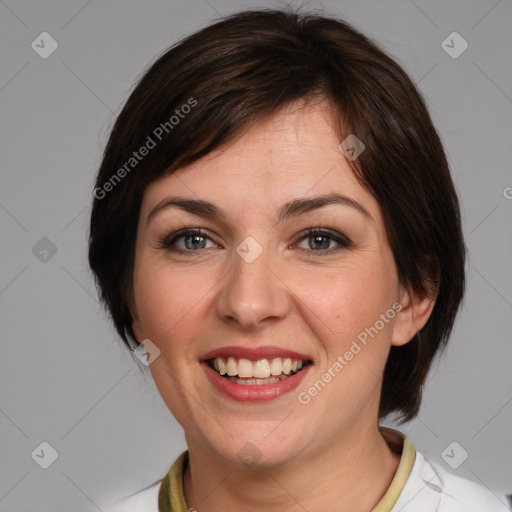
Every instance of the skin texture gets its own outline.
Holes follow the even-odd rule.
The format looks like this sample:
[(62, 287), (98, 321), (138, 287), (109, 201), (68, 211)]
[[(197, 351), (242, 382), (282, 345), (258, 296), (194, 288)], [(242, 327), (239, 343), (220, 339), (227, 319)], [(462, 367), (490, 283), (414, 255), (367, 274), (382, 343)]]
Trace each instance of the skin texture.
[[(433, 307), (433, 299), (407, 291), (399, 283), (394, 259), (387, 239), (379, 204), (357, 181), (333, 131), (328, 103), (322, 100), (314, 105), (298, 103), (256, 123), (234, 142), (191, 165), (151, 183), (145, 192), (138, 227), (131, 312), (138, 342), (148, 338), (160, 349), (160, 356), (149, 366), (157, 387), (171, 412), (184, 429), (191, 459), (183, 481), (187, 505), (201, 512), (227, 510), (333, 510), (370, 511), (384, 494), (396, 470), (400, 457), (392, 452), (378, 431), (378, 408), (383, 370), (391, 345), (404, 345), (423, 327)], [(200, 365), (200, 355), (227, 344), (248, 347), (274, 345), (307, 354), (314, 363), (298, 388), (276, 399), (260, 403), (239, 403), (216, 391)], [(403, 308), (306, 406), (296, 399), (329, 369), (364, 329), (371, 326), (398, 301)], [(337, 192), (346, 195), (368, 210), (371, 219), (352, 206), (333, 204), (277, 222), (278, 207), (291, 200)], [(222, 221), (196, 216), (174, 206), (160, 210), (147, 222), (149, 211), (169, 196), (208, 200), (224, 211), (226, 219)], [(183, 227), (203, 229), (210, 238), (200, 239), (201, 247), (180, 255), (173, 247), (188, 250), (183, 237), (166, 249), (161, 241)], [(234, 249), (249, 235), (257, 241), (264, 252), (249, 265)], [(353, 241), (347, 249), (330, 237), (315, 243), (315, 237), (300, 236), (308, 228), (329, 229)], [(262, 454), (256, 466), (245, 467), (237, 454), (250, 441)]]

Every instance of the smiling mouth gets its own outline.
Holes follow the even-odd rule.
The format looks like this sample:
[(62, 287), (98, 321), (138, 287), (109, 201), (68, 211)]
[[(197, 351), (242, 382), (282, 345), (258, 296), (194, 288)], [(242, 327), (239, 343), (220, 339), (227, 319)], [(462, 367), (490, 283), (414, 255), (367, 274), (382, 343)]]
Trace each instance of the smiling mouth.
[(284, 358), (260, 359), (256, 361), (252, 361), (247, 359), (230, 357), (216, 357), (205, 361), (209, 367), (225, 378), (235, 383), (245, 385), (257, 385), (270, 384), (285, 380), (302, 371), (304, 367), (312, 364), (312, 360), (307, 360)]

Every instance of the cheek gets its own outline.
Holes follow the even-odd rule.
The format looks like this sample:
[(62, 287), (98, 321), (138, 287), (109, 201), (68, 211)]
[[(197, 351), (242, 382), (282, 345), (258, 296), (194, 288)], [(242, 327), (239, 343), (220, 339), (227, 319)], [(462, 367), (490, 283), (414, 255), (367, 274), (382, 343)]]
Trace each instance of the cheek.
[[(137, 310), (144, 336), (154, 342), (160, 350), (160, 354), (149, 367), (156, 386), (165, 403), (176, 419), (187, 430), (197, 429), (195, 422), (209, 422), (207, 417), (192, 420), (190, 412), (194, 407), (190, 397), (200, 396), (200, 392), (194, 388), (194, 373), (197, 369), (197, 347), (193, 342), (201, 337), (201, 330), (204, 323), (199, 317), (204, 317), (205, 313), (202, 302), (213, 284), (207, 282), (189, 269), (185, 272), (167, 265), (152, 263), (138, 266), (134, 276), (134, 286)], [(203, 414), (201, 409), (198, 414)]]
[(211, 288), (211, 283), (199, 278), (198, 274), (191, 273), (189, 268), (182, 271), (165, 264), (146, 264), (142, 261), (134, 276), (134, 287), (137, 311), (142, 328), (146, 337), (161, 342), (174, 338), (183, 339), (186, 334), (187, 330), (193, 329), (198, 324), (191, 320), (201, 307), (201, 301)]
[[(295, 283), (296, 294), (304, 305), (303, 314), (310, 318), (310, 324), (316, 325), (321, 335), (321, 339), (327, 351), (342, 349), (367, 328), (371, 328), (392, 305), (397, 295), (397, 280), (393, 265), (383, 269), (382, 261), (360, 265), (345, 265), (327, 273), (323, 270), (318, 272), (302, 273)], [(387, 318), (383, 327), (380, 321), (377, 326), (380, 334), (386, 336), (390, 333), (392, 322)]]
[(354, 419), (364, 411), (376, 408), (380, 394), (381, 381), (391, 342), (392, 330), (396, 313), (392, 307), (396, 298), (396, 289), (393, 285), (395, 279), (393, 273), (383, 274), (378, 265), (365, 267), (339, 269), (328, 277), (309, 275), (297, 291), (297, 295), (303, 297), (303, 307), (301, 312), (321, 348), (319, 366), (316, 373), (301, 391), (303, 400), (311, 400), (311, 406), (327, 425), (340, 425), (349, 418)]

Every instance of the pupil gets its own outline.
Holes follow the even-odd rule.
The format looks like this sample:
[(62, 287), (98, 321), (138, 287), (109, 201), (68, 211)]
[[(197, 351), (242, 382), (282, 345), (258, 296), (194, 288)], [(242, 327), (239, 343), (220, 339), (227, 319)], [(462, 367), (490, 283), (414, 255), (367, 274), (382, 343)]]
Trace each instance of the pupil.
[[(188, 249), (200, 248), (204, 248), (205, 239), (201, 236), (193, 235), (195, 236), (190, 236), (186, 238), (185, 245), (186, 245)], [(191, 241), (191, 244), (187, 243)]]
[(313, 241), (314, 244), (318, 244), (315, 248), (327, 249), (329, 245), (329, 238), (323, 235), (313, 236), (314, 243)]

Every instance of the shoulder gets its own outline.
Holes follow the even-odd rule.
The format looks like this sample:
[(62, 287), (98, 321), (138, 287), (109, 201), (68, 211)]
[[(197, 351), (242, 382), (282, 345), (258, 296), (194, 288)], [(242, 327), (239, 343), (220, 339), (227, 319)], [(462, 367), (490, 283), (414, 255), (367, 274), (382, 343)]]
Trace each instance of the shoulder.
[(158, 495), (161, 481), (159, 481), (151, 486), (129, 497), (128, 497), (117, 503), (110, 509), (105, 512), (158, 512)]
[(419, 512), (422, 505), (428, 503), (431, 508), (437, 512), (511, 512), (509, 501), (506, 496), (470, 480), (461, 477), (447, 471), (438, 463), (430, 459), (417, 451), (414, 465), (408, 480), (396, 505), (399, 505), (398, 511), (402, 506), (402, 512), (413, 510)]
[(437, 463), (428, 461), (439, 475), (444, 483), (443, 492), (443, 496), (441, 503), (445, 505), (439, 509), (439, 512), (454, 510), (465, 512), (510, 512), (511, 510), (508, 498), (503, 494), (472, 481), (449, 472), (443, 468)]

